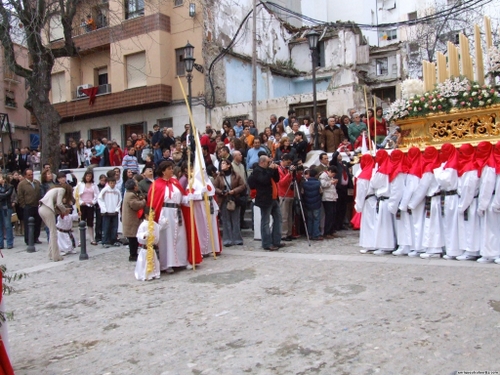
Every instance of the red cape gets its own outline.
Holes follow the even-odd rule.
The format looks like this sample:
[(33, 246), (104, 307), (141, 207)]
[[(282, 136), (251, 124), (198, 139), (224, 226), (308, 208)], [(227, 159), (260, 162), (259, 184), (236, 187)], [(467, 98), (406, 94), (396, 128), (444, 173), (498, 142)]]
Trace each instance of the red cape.
[(473, 146), (469, 144), (462, 144), (458, 151), (458, 160), (459, 164), (458, 175), (460, 178), (464, 173), (475, 170), (477, 172), (478, 168), (475, 159), (475, 151)]
[(458, 171), (459, 166), (458, 157), (458, 153), (456, 149), (453, 145), (449, 143), (446, 143), (442, 145), (440, 157), (442, 163), (446, 162), (445, 166), (444, 164), (444, 169), (450, 168), (454, 169)]
[(417, 177), (420, 178), (422, 177), (422, 154), (419, 148), (415, 147), (413, 147), (408, 150), (407, 156), (407, 160), (409, 165), (409, 169), (408, 173)]
[(441, 165), (439, 154), (437, 150), (434, 146), (428, 146), (424, 151), (423, 156), (422, 154), (423, 168), (422, 173), (426, 173), (429, 172), (433, 173), (433, 170), (437, 168)]
[(478, 166), (479, 172), (480, 177), (483, 169), (487, 165), (490, 167), (495, 168), (495, 160), (492, 153), (493, 145), (488, 141), (482, 141), (477, 145), (476, 150), (475, 159)]
[(404, 153), (400, 150), (396, 149), (391, 153), (390, 157), (390, 161), (391, 169), (389, 177), (389, 182), (391, 182), (401, 173), (407, 173), (406, 157), (405, 157)]
[(360, 165), (362, 169), (362, 170), (358, 177), (359, 179), (363, 179), (370, 180), (372, 176), (373, 169), (375, 165), (375, 161), (371, 155), (370, 154), (366, 154), (361, 157), (360, 161)]
[[(158, 178), (153, 183), (149, 190), (147, 205), (151, 208), (151, 196), (154, 192), (152, 207), (155, 212), (155, 216), (154, 220), (158, 223), (164, 202), (165, 192), (166, 187), (171, 184), (180, 190), (183, 195), (186, 195), (186, 192), (177, 179), (172, 178), (168, 181), (162, 178)], [(190, 264), (193, 264), (192, 254), (191, 231), (194, 230), (195, 234), (195, 264), (198, 264), (202, 262), (202, 257), (195, 224), (193, 228), (191, 227), (190, 216), (190, 207), (181, 205), (181, 209), (183, 216), (183, 225), (185, 225), (188, 244), (188, 260)]]

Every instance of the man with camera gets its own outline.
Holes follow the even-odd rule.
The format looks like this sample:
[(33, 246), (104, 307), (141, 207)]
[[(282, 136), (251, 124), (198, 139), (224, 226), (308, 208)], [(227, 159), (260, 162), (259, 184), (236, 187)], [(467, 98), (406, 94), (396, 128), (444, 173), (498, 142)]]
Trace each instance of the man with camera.
[(282, 221), (281, 241), (292, 241), (293, 215), (294, 191), (293, 181), (295, 177), (297, 167), (292, 164), (292, 157), (288, 154), (284, 154), (281, 159), (280, 165), (278, 169), (280, 179), (278, 183), (278, 193), (280, 204)]
[[(282, 218), (278, 198), (278, 183), (280, 178), (278, 169), (278, 165), (273, 163), (271, 159), (266, 154), (259, 157), (258, 165), (253, 170), (252, 175), (248, 177), (248, 184), (250, 188), (256, 190), (255, 205), (261, 209), (261, 224), (262, 246), (265, 250), (275, 251), (284, 246), (281, 242), (281, 224)], [(270, 227), (270, 219), (271, 215), (273, 219), (272, 233)]]

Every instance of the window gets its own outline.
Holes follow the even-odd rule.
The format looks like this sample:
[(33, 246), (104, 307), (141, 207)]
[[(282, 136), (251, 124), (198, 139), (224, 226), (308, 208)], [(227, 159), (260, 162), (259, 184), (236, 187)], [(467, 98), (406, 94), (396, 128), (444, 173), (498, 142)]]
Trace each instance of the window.
[(62, 72), (61, 73), (53, 74), (51, 80), (52, 103), (57, 103), (64, 102), (66, 101), (65, 78), (65, 74), (66, 73)]
[(176, 71), (178, 76), (182, 76), (185, 75), (185, 65), (183, 60), (184, 52), (184, 48), (180, 48), (175, 50), (176, 60)]
[(127, 140), (133, 133), (138, 134), (147, 134), (147, 123), (145, 122), (140, 122), (138, 123), (126, 124), (122, 125), (122, 145), (125, 145)]
[(137, 18), (135, 17), (143, 16), (144, 14), (144, 0), (126, 0), (125, 3), (125, 15), (126, 19)]
[(106, 128), (101, 128), (93, 129), (89, 131), (89, 139), (93, 140), (96, 139), (101, 139), (103, 138), (110, 139), (110, 128), (108, 127), (104, 127)]
[(387, 10), (391, 10), (396, 8), (396, 0), (384, 0), (384, 8)]
[(147, 81), (145, 80), (147, 79), (145, 71), (146, 65), (146, 61), (145, 52), (141, 52), (136, 54), (126, 56), (127, 80), (127, 88), (132, 88), (137, 87), (146, 86)]
[(20, 80), (20, 78), (8, 67), (6, 63), (5, 62), (3, 72), (4, 76), (4, 80), (7, 80), (13, 83), (18, 83)]
[[(301, 118), (305, 117), (303, 116), (308, 116), (312, 119), (314, 115), (313, 114), (313, 107), (314, 107), (312, 102), (308, 102), (310, 103), (300, 103), (300, 105), (293, 106), (296, 112), (296, 113), (297, 120), (298, 118), (301, 123)], [(327, 108), (326, 101), (318, 101), (317, 104), (317, 109), (316, 111), (318, 116), (320, 116), (323, 118), (327, 117)]]
[(76, 131), (76, 132), (65, 133), (65, 139), (66, 145), (69, 145), (70, 143), (70, 139), (71, 139), (77, 142), (81, 139), (81, 133), (80, 131)]
[(97, 85), (103, 85), (108, 84), (108, 74), (107, 67), (104, 67), (96, 69), (97, 81)]
[(415, 10), (414, 12), (408, 13), (408, 20), (416, 20), (417, 18), (417, 13)]
[(376, 59), (376, 74), (377, 76), (386, 75), (388, 74), (388, 58), (378, 58), (380, 59)]
[(9, 107), (16, 108), (17, 106), (15, 98), (15, 94), (14, 92), (9, 90), (5, 90), (5, 106)]
[(160, 129), (167, 128), (173, 128), (173, 119), (171, 118), (166, 118), (162, 119), (158, 119), (157, 121), (158, 126), (159, 124)]
[(183, 4), (183, 0), (175, 0), (174, 2), (174, 6), (176, 7), (178, 6), (182, 6)]
[(410, 56), (414, 57), (419, 55), (420, 48), (418, 43), (413, 42), (408, 44), (408, 52)]
[(51, 17), (49, 25), (49, 41), (52, 42), (54, 41), (63, 39), (64, 35), (64, 32), (62, 24), (60, 15), (56, 15)]
[(387, 39), (385, 39), (389, 41), (392, 40), (396, 40), (397, 38), (397, 29), (387, 30)]
[(455, 44), (459, 44), (459, 31), (452, 31), (439, 35), (439, 40), (444, 43), (445, 43), (448, 41), (449, 41)]
[(317, 47), (317, 55), (318, 59), (317, 60), (317, 67), (325, 67), (325, 45), (324, 41), (319, 41)]

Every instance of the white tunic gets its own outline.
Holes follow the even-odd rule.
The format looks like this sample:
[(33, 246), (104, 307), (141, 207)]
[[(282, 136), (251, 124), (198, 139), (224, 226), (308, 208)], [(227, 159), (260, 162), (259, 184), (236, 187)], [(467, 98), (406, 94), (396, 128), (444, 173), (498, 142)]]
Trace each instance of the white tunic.
[(398, 248), (405, 248), (409, 251), (413, 243), (413, 234), (411, 218), (407, 210), (407, 203), (409, 200), (411, 195), (406, 187), (406, 181), (408, 177), (406, 173), (400, 173), (391, 183), (391, 197), (389, 201), (390, 212), (395, 214), (394, 219), (396, 236), (397, 240)]
[(210, 211), (206, 212), (205, 200), (194, 200), (194, 215), (197, 234), (201, 252), (201, 255), (212, 254), (212, 240), (210, 236), (210, 230), (208, 218), (210, 218), (214, 248), (215, 253), (220, 253), (221, 251), (219, 237), (219, 228), (217, 218), (219, 207), (214, 199), (212, 200), (213, 214), (210, 214)]
[[(188, 260), (187, 256), (188, 246), (186, 228), (186, 224), (181, 212), (179, 219), (178, 208), (163, 207), (160, 216), (159, 223), (166, 222), (165, 228), (161, 228), (159, 236), (159, 255), (160, 269), (163, 271), (170, 267), (184, 267), (188, 265)], [(172, 197), (169, 199), (169, 187), (166, 185), (165, 190), (164, 203), (171, 203), (181, 205), (183, 197), (182, 193), (173, 185)]]
[[(72, 230), (74, 220), (75, 222), (78, 218), (78, 214), (76, 211), (72, 214), (61, 216), (60, 214), (57, 219), (56, 227), (65, 231)], [(58, 231), (57, 232), (57, 239), (59, 250), (66, 253), (70, 251), (74, 251), (75, 249), (71, 240), (69, 233)], [(75, 240), (75, 245), (76, 247), (77, 237), (74, 232), (72, 234)]]
[[(372, 188), (370, 185), (370, 181), (365, 179), (357, 179), (356, 191), (355, 208), (356, 212), (361, 212), (361, 217), (359, 241), (360, 246), (367, 249), (375, 249), (374, 245), (375, 225), (377, 219), (376, 208), (376, 203), (377, 201)], [(373, 195), (367, 199), (366, 197), (370, 195)]]
[[(453, 195), (446, 195), (444, 201), (444, 209), (443, 224), (446, 254), (450, 256), (459, 256), (464, 252), (459, 248), (458, 219), (458, 208), (459, 198), (457, 193)], [(442, 167), (434, 171), (437, 180), (441, 187), (441, 191), (449, 192), (458, 189), (458, 177), (457, 170), (450, 168), (443, 169)]]
[(394, 249), (396, 243), (395, 238), (393, 215), (389, 208), (389, 199), (381, 199), (382, 197), (391, 198), (391, 185), (389, 182), (389, 176), (385, 174), (376, 172), (372, 177), (371, 181), (370, 181), (378, 200), (378, 210), (375, 230), (374, 243), (374, 247), (377, 249), (390, 251)]
[[(441, 211), (440, 195), (433, 196), (440, 191), (440, 187), (433, 173), (427, 172), (423, 174), (419, 184), (412, 196), (408, 205), (412, 212), (415, 212), (414, 225), (417, 228), (415, 232), (416, 239), (420, 230), (422, 237), (421, 248), (427, 252), (434, 253), (442, 252), (442, 248), (445, 244), (444, 239)], [(429, 213), (426, 212), (425, 207), (426, 197), (431, 197), (430, 202)], [(423, 225), (421, 224), (422, 220), (419, 215), (423, 215)], [(422, 210), (422, 214), (418, 212)], [(416, 242), (416, 247), (418, 246)]]
[(426, 191), (419, 191), (418, 188), (421, 183), (421, 178), (411, 174), (408, 174), (406, 180), (405, 187), (405, 191), (401, 202), (399, 208), (402, 212), (408, 212), (408, 209), (412, 210), (410, 215), (409, 213), (411, 229), (409, 231), (411, 234), (411, 241), (410, 250), (415, 251), (422, 252), (423, 250), (422, 242), (423, 238), (423, 232), (425, 213), (425, 195)]
[(486, 165), (481, 172), (480, 184), (477, 213), (480, 217), (480, 256), (491, 258), (496, 258), (500, 257), (500, 237), (498, 233), (500, 226), (500, 175), (497, 175), (495, 169)]
[[(149, 236), (149, 229), (148, 231), (149, 221), (143, 221), (140, 225), (138, 229), (137, 236), (138, 243), (144, 246), (140, 249), (137, 260), (135, 270), (135, 276), (137, 280), (145, 281), (150, 280), (156, 278), (160, 278), (160, 265), (155, 251), (153, 251), (154, 255), (153, 266), (154, 264), (153, 271), (149, 273), (147, 271), (147, 250), (145, 247), (147, 243)], [(154, 226), (153, 230), (154, 244), (157, 245), (159, 240), (160, 229), (160, 225), (153, 221)]]
[(479, 218), (477, 214), (477, 197), (479, 193), (479, 178), (476, 170), (472, 170), (464, 173), (459, 179), (459, 183), (458, 192), (459, 196), (458, 213), (459, 249), (462, 251), (474, 252), (479, 251)]

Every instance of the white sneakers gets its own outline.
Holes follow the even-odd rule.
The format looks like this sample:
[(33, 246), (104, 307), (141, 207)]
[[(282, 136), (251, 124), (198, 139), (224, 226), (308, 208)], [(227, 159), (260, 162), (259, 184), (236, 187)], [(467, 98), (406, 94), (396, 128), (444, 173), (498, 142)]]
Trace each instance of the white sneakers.
[(361, 254), (365, 254), (376, 251), (373, 249), (361, 249), (360, 252)]
[(492, 263), (496, 260), (495, 259), (487, 257), (482, 257), (476, 260), (478, 261), (476, 262), (481, 263)]
[(443, 259), (448, 260), (455, 260), (456, 258), (455, 256), (445, 255), (444, 254)]
[(403, 255), (407, 255), (410, 253), (407, 250), (400, 248), (397, 250), (392, 252), (392, 255), (399, 256)]
[(425, 254), (423, 252), (419, 252), (414, 250), (409, 253), (408, 254), (409, 257), (420, 257), (421, 254)]
[(421, 255), (420, 253), (420, 258), (425, 259), (436, 258), (440, 258), (441, 256), (441, 254), (439, 253), (422, 253)]
[(380, 250), (376, 250), (372, 253), (375, 255), (387, 255), (391, 253), (391, 250), (386, 250), (378, 249)]
[(461, 255), (456, 257), (456, 260), (462, 261), (467, 260), (476, 260), (477, 258), (477, 256), (473, 256), (465, 253)]

